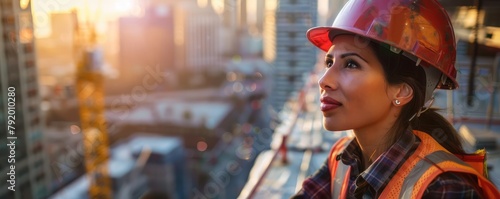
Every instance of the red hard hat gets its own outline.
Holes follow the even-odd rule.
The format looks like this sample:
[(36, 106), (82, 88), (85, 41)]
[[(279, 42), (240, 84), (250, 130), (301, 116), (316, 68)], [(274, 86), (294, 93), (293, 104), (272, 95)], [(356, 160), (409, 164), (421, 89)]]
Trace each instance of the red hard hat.
[(432, 66), (438, 69), (446, 76), (436, 77), (440, 78), (437, 88), (446, 89), (453, 89), (458, 87), (456, 80), (456, 70), (454, 66), (456, 57), (456, 42), (453, 28), (448, 15), (442, 6), (435, 0), (350, 0), (341, 10), (331, 27), (317, 27), (310, 29), (307, 33), (308, 39), (316, 46), (325, 51), (328, 51), (332, 44), (331, 40), (336, 36), (342, 34), (353, 34), (358, 35), (390, 45), (393, 52), (398, 52), (402, 50), (403, 54), (417, 62), (417, 64), (426, 67)]

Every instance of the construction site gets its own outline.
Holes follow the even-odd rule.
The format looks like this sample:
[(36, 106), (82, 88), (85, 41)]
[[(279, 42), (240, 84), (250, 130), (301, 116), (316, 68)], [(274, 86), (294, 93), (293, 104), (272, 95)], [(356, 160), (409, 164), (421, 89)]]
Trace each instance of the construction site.
[[(123, 199), (150, 198), (188, 199), (193, 198), (289, 198), (301, 189), (303, 181), (320, 167), (328, 156), (331, 146), (342, 137), (354, 135), (352, 131), (331, 132), (323, 128), (318, 80), (324, 71), (324, 52), (307, 43), (306, 31), (315, 26), (330, 26), (347, 0), (122, 0), (87, 0), (75, 1), (53, 0), (0, 0), (0, 113), (0, 165), (1, 177), (0, 198), (24, 199), (109, 198)], [(468, 153), (486, 148), (489, 180), (500, 189), (500, 96), (499, 92), (500, 68), (500, 3), (495, 0), (438, 0), (450, 17), (456, 36), (456, 64), (458, 89), (435, 91), (433, 104), (458, 132)], [(9, 101), (15, 93), (15, 104)]]

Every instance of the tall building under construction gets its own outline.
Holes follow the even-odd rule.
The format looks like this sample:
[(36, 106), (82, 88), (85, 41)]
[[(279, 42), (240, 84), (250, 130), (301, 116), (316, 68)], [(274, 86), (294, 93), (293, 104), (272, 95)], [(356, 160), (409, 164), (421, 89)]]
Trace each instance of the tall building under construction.
[[(0, 108), (0, 152), (0, 174), (0, 198), (22, 199), (27, 198), (45, 198), (49, 195), (50, 178), (48, 174), (49, 168), (47, 163), (42, 140), (42, 121), (40, 111), (40, 101), (37, 76), (36, 57), (34, 38), (33, 23), (30, 1), (8, 0), (0, 0)], [(9, 91), (11, 96), (15, 94), (15, 99), (8, 99)], [(16, 180), (13, 184), (6, 181), (12, 179)], [(15, 175), (5, 175), (14, 171)], [(11, 126), (11, 131), (7, 131), (8, 126)]]

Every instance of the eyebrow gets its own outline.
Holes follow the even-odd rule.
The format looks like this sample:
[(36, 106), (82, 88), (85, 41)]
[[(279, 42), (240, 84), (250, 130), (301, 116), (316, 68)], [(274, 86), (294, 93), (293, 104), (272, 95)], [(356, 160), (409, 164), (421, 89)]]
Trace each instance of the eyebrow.
[[(358, 57), (367, 63), (369, 62), (358, 54), (353, 52), (349, 52), (351, 53), (347, 53), (341, 54), (340, 58), (341, 57), (343, 60), (345, 57), (352, 56), (356, 56)], [(333, 55), (330, 54), (326, 54), (326, 58), (333, 59)]]

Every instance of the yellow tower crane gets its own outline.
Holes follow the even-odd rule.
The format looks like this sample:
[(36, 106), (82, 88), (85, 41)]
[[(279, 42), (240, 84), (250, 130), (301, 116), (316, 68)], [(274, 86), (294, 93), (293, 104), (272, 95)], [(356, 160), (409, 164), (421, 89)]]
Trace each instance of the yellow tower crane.
[(77, 63), (76, 88), (79, 104), (81, 128), (83, 135), (85, 164), (86, 172), (90, 180), (89, 191), (89, 198), (96, 199), (108, 199), (112, 198), (111, 183), (112, 183), (108, 174), (109, 144), (104, 109), (105, 106), (102, 68), (103, 62), (103, 52), (97, 47), (96, 36), (93, 24), (88, 20), (85, 28), (82, 28), (78, 23), (76, 12), (74, 10), (75, 24), (75, 36), (74, 44)]

